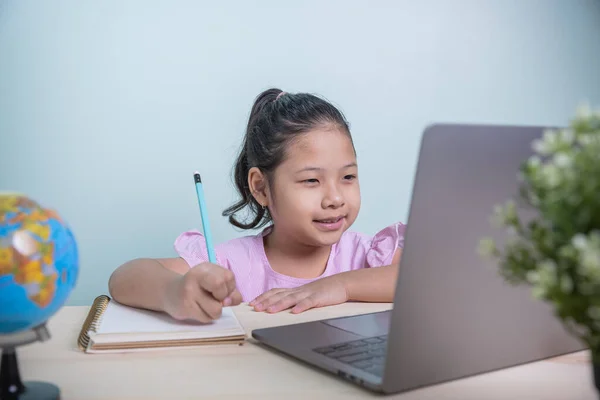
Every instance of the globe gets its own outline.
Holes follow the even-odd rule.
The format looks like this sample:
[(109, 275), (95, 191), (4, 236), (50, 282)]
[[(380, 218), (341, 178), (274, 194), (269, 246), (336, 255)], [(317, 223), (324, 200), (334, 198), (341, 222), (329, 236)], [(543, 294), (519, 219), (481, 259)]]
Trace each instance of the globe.
[(0, 193), (0, 335), (21, 332), (38, 326), (44, 323), (62, 307), (76, 283), (78, 275), (78, 251), (74, 237), (69, 227), (57, 212), (43, 207), (32, 199), (20, 194)]

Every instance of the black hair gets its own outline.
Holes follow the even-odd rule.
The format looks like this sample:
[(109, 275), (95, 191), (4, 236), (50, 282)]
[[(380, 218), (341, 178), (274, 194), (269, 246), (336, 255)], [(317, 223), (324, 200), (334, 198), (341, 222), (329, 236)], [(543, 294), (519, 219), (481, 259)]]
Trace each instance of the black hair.
[[(272, 220), (269, 211), (261, 206), (256, 200), (250, 191), (248, 183), (248, 173), (251, 168), (256, 167), (266, 176), (268, 181), (272, 182), (273, 171), (284, 161), (285, 151), (290, 141), (302, 134), (319, 127), (329, 125), (333, 125), (350, 136), (349, 125), (344, 116), (337, 108), (325, 100), (309, 93), (289, 93), (273, 88), (265, 91), (258, 95), (251, 110), (242, 147), (234, 168), (233, 179), (241, 199), (223, 211), (223, 216), (228, 217), (231, 224), (242, 229), (253, 229), (263, 227)], [(248, 222), (240, 221), (235, 215), (248, 206), (250, 215)]]

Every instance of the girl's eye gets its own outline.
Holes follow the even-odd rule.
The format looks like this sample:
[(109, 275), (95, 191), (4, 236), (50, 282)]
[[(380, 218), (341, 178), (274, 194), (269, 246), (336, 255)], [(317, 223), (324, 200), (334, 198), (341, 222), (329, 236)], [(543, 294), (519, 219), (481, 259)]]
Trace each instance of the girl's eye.
[(316, 179), (312, 178), (313, 179), (307, 179), (302, 182), (307, 183), (308, 183), (312, 184), (320, 182)]
[(355, 179), (356, 179), (356, 175), (347, 175), (343, 178), (346, 180), (350, 180), (351, 181)]

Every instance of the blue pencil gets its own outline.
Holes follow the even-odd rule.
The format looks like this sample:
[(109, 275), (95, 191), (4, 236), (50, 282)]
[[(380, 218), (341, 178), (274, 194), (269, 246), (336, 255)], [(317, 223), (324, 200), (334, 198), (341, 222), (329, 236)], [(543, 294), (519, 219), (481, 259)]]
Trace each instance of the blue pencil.
[(199, 172), (196, 171), (194, 174), (194, 178), (202, 222), (203, 233), (205, 238), (209, 261), (214, 264), (217, 264), (210, 227), (207, 210), (203, 189), (201, 178)]

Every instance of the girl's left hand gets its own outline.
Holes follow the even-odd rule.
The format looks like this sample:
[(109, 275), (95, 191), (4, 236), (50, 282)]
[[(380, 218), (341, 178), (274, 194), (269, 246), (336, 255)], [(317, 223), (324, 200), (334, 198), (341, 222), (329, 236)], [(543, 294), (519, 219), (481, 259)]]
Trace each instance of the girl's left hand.
[(341, 280), (334, 276), (329, 276), (294, 289), (285, 289), (279, 288), (270, 290), (264, 293), (249, 303), (249, 305), (254, 307), (255, 311), (265, 311), (269, 313), (275, 313), (292, 307), (291, 313), (300, 313), (312, 308), (321, 307), (343, 303), (349, 300), (346, 288)]

